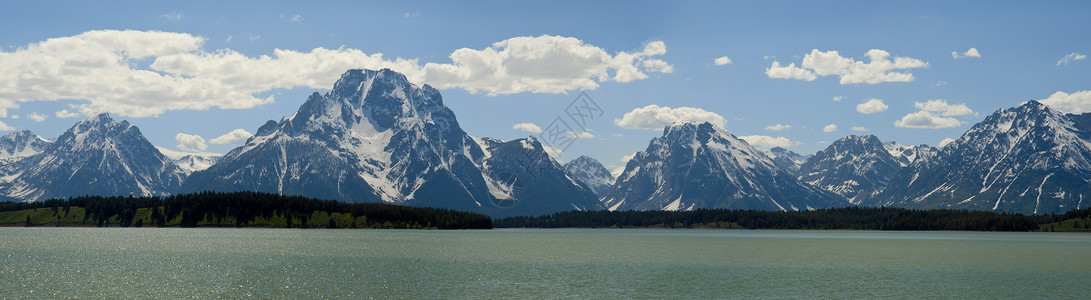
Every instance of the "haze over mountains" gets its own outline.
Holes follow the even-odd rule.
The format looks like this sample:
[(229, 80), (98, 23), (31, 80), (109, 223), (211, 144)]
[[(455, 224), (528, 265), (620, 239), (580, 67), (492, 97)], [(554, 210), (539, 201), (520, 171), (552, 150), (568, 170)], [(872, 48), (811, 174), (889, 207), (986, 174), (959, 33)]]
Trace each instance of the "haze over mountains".
[(86, 195), (158, 195), (205, 191), (257, 191), (356, 202), (381, 202), (474, 211), (496, 216), (536, 215), (569, 210), (685, 210), (707, 208), (775, 210), (803, 210), (854, 205), (965, 209), (1042, 214), (1087, 207), (1082, 199), (1091, 197), (1091, 116), (1064, 114), (1033, 100), (1014, 108), (998, 110), (941, 150), (927, 145), (910, 146), (882, 141), (876, 136), (847, 136), (813, 155), (801, 155), (779, 147), (765, 153), (712, 123), (675, 123), (631, 159), (616, 180), (598, 161), (584, 155), (561, 166), (534, 137), (505, 141), (466, 134), (435, 88), (411, 84), (403, 74), (385, 70), (351, 70), (343, 74), (328, 93), (313, 93), (294, 115), (264, 124), (243, 145), (221, 156), (179, 153), (155, 147), (145, 139), (136, 126), (101, 114), (81, 121), (52, 142), (28, 131), (10, 133), (0, 138), (0, 196), (17, 202)]

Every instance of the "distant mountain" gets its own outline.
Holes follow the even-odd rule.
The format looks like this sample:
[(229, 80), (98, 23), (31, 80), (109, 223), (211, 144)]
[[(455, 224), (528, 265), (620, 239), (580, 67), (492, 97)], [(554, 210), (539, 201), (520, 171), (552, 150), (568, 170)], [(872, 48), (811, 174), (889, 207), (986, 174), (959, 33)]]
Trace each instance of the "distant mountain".
[(874, 135), (859, 136), (851, 135), (831, 143), (827, 148), (818, 152), (800, 167), (798, 178), (802, 181), (814, 186), (830, 191), (845, 197), (851, 204), (859, 204), (876, 196), (887, 188), (903, 167), (899, 160), (910, 160), (899, 151), (899, 157), (893, 156), (888, 145), (899, 150), (916, 153), (914, 148), (908, 147), (900, 148), (895, 144), (884, 144)]
[(443, 104), (440, 92), (427, 85), (419, 87), (407, 81), (404, 75), (385, 69), (380, 71), (352, 70), (345, 72), (328, 93), (313, 93), (292, 117), (266, 123), (242, 146), (231, 151), (209, 168), (192, 174), (181, 190), (188, 192), (207, 190), (228, 191), (255, 191), (357, 202), (384, 202), (475, 211), (497, 216), (543, 214), (560, 210), (595, 209), (597, 202), (591, 190), (566, 177), (560, 166), (548, 156), (536, 140), (526, 139), (504, 142), (488, 139), (474, 139), (461, 129), (452, 111)]
[[(866, 205), (877, 206), (881, 205), (923, 209), (942, 208), (984, 210), (1033, 214), (1057, 213), (1091, 205), (1091, 131), (1082, 125), (1081, 116), (1064, 114), (1035, 101), (1030, 101), (1018, 107), (998, 110), (973, 127), (958, 139), (939, 150), (935, 157), (918, 163), (899, 179), (899, 186)], [(1089, 198), (1085, 205), (1084, 198)]]
[(613, 187), (603, 198), (604, 204), (611, 210), (688, 210), (702, 208), (721, 208), (789, 211), (846, 206), (850, 205), (842, 196), (802, 183), (786, 171), (776, 166), (771, 159), (742, 140), (710, 123), (678, 123), (665, 128), (662, 136), (652, 140), (645, 151), (636, 153)]
[(39, 136), (28, 130), (13, 132), (0, 136), (0, 160), (8, 160), (25, 158), (41, 152), (49, 145), (53, 142)]
[(799, 169), (802, 164), (806, 162), (811, 155), (804, 156), (797, 153), (778, 146), (779, 147), (774, 147), (769, 150), (770, 156), (773, 160), (774, 164), (784, 170), (793, 175), (798, 175)]
[(222, 157), (222, 154), (212, 153), (198, 153), (175, 151), (161, 147), (156, 147), (163, 155), (169, 158), (185, 172), (187, 176), (193, 172), (207, 169)]
[(573, 177), (587, 185), (599, 198), (607, 192), (614, 182), (614, 178), (606, 168), (595, 159), (588, 156), (581, 156), (563, 165), (565, 171)]
[(883, 144), (884, 148), (898, 161), (901, 166), (906, 167), (920, 160), (925, 160), (930, 159), (936, 155), (940, 151), (936, 148), (925, 144), (917, 145), (902, 145), (892, 141)]
[(11, 180), (0, 185), (0, 194), (24, 201), (35, 201), (49, 198), (88, 195), (135, 195), (140, 196), (167, 195), (177, 191), (186, 175), (183, 171), (148, 142), (137, 127), (125, 121), (116, 122), (107, 114), (101, 114), (79, 122), (38, 153), (18, 161), (8, 176)]

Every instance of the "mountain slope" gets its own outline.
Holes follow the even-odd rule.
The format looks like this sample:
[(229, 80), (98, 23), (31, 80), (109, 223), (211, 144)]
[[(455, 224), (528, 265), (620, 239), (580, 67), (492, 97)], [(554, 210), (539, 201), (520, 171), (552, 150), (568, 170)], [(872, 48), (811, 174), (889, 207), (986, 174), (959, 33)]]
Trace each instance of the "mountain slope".
[[(886, 189), (902, 168), (898, 159), (892, 155), (886, 146), (874, 135), (859, 136), (851, 135), (831, 143), (827, 148), (818, 152), (800, 167), (798, 178), (802, 181), (846, 197), (851, 204), (859, 204), (875, 196)], [(907, 160), (904, 156), (899, 156)]]
[(849, 206), (844, 198), (826, 191), (801, 183), (793, 176), (776, 166), (772, 160), (742, 140), (706, 122), (701, 124), (689, 123), (676, 124), (665, 128), (662, 136), (652, 140), (646, 150), (635, 155), (610, 191), (603, 198), (604, 204), (611, 210), (688, 210), (702, 208), (719, 208), (791, 211), (830, 207)]
[(565, 171), (573, 177), (587, 185), (599, 198), (607, 192), (614, 182), (614, 178), (604, 166), (596, 160), (588, 156), (581, 156), (563, 165)]
[(900, 178), (901, 187), (895, 188), (869, 205), (886, 205), (913, 208), (950, 208), (1038, 214), (1061, 212), (1091, 205), (1091, 201), (1084, 202), (1084, 198), (1091, 200), (1091, 132), (1083, 128), (1072, 115), (1066, 115), (1035, 101), (1030, 101), (1018, 107), (998, 110), (977, 124), (955, 141), (947, 145), (933, 158), (917, 164)]
[(19, 159), (33, 155), (41, 152), (49, 145), (53, 142), (39, 136), (28, 130), (23, 131), (13, 132), (0, 136), (0, 160), (8, 160)]
[[(584, 203), (595, 200), (593, 195), (582, 186), (562, 180), (521, 181), (525, 184), (562, 184), (547, 188), (570, 193), (576, 198), (555, 198), (546, 193), (529, 193), (518, 196), (502, 190), (501, 184), (484, 170), (505, 163), (489, 159), (504, 153), (509, 147), (489, 151), (460, 128), (453, 112), (444, 105), (438, 91), (427, 85), (420, 87), (408, 82), (404, 75), (385, 69), (380, 71), (352, 70), (345, 72), (328, 93), (313, 93), (294, 115), (279, 122), (267, 122), (244, 145), (229, 152), (215, 164), (206, 170), (193, 173), (182, 189), (188, 192), (207, 190), (231, 191), (248, 190), (359, 202), (385, 202), (469, 210), (498, 215), (549, 213), (553, 211), (533, 211), (531, 203), (558, 203), (544, 206), (572, 209), (572, 203)], [(547, 159), (553, 164), (541, 164), (548, 175), (564, 174), (535, 141), (529, 149), (538, 152), (531, 156)], [(505, 207), (502, 200), (508, 198), (519, 204)]]
[(100, 114), (77, 123), (39, 153), (25, 158), (16, 163), (15, 171), (8, 175), (12, 180), (0, 186), (0, 194), (25, 201), (35, 201), (49, 198), (88, 195), (129, 195), (146, 196), (171, 194), (177, 191), (185, 177), (185, 173), (147, 141), (137, 127), (125, 121), (116, 122), (107, 114)]

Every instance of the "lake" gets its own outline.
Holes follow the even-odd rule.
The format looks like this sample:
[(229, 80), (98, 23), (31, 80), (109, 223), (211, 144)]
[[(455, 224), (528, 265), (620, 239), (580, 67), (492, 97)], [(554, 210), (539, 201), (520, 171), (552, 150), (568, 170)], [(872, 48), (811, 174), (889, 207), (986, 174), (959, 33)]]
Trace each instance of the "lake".
[(936, 298), (1084, 298), (1091, 294), (1091, 235), (1067, 233), (913, 232), (839, 231), (594, 229), (511, 229), (468, 231), (121, 228), (0, 228), (0, 298), (52, 297), (131, 298), (247, 297), (270, 298), (813, 298), (866, 298), (889, 297)]

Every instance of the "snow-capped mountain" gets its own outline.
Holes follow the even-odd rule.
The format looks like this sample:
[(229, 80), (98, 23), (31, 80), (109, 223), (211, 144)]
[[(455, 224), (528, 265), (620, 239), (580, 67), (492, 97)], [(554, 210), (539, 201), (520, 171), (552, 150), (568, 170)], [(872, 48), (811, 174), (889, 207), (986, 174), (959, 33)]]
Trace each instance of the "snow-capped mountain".
[(144, 138), (139, 129), (126, 121), (116, 122), (107, 114), (100, 114), (77, 123), (39, 153), (19, 160), (0, 188), (1, 195), (25, 201), (35, 201), (49, 198), (88, 195), (130, 195), (145, 196), (170, 194), (177, 191), (185, 177), (185, 173)]
[(778, 146), (770, 149), (769, 152), (770, 156), (773, 160), (774, 164), (784, 170), (793, 175), (798, 175), (799, 167), (808, 160), (812, 155), (803, 156), (797, 153)]
[(614, 178), (606, 168), (595, 159), (588, 156), (581, 156), (563, 165), (565, 171), (573, 177), (587, 185), (599, 198), (607, 192), (614, 182)]
[[(822, 188), (845, 197), (851, 204), (859, 204), (866, 200), (874, 197), (886, 189), (902, 168), (899, 158), (909, 160), (906, 156), (895, 157), (888, 146), (897, 147), (897, 144), (884, 144), (874, 135), (861, 136), (851, 135), (831, 143), (827, 148), (818, 152), (800, 167), (798, 178), (802, 181), (814, 186)], [(914, 152), (912, 147), (904, 147), (904, 151)]]
[(222, 154), (212, 153), (199, 153), (176, 151), (157, 146), (156, 148), (165, 156), (169, 158), (185, 172), (187, 176), (194, 172), (207, 169), (222, 157)]
[(666, 127), (662, 136), (652, 140), (646, 150), (635, 155), (613, 187), (603, 198), (604, 204), (611, 210), (688, 210), (702, 208), (721, 208), (789, 211), (846, 206), (850, 205), (843, 197), (800, 182), (793, 176), (775, 165), (771, 159), (742, 140), (710, 123), (681, 123)]
[(938, 149), (929, 145), (924, 144), (918, 145), (902, 145), (892, 141), (883, 144), (887, 151), (904, 167), (908, 166), (920, 160), (926, 160), (932, 158), (938, 153)]
[[(453, 112), (444, 105), (440, 93), (428, 85), (419, 87), (407, 81), (404, 75), (385, 69), (380, 71), (350, 70), (342, 75), (330, 92), (312, 94), (294, 115), (279, 122), (267, 122), (242, 146), (231, 151), (206, 170), (193, 173), (186, 182), (183, 191), (192, 192), (207, 190), (229, 191), (250, 190), (357, 202), (376, 201), (477, 211), (494, 215), (543, 214), (559, 210), (590, 209), (585, 203), (597, 203), (593, 193), (565, 175), (558, 164), (546, 155), (540, 144), (532, 139), (504, 142), (470, 137), (460, 127)], [(532, 173), (545, 178), (525, 178), (508, 166), (525, 163), (538, 163)], [(523, 154), (507, 153), (517, 147)], [(572, 196), (567, 198), (554, 197), (558, 194)], [(547, 206), (553, 210), (533, 210)]]
[(18, 159), (24, 158), (41, 152), (53, 142), (43, 138), (28, 130), (13, 132), (0, 136), (0, 161)]
[[(1033, 214), (1057, 213), (1091, 205), (1091, 133), (1078, 122), (1078, 116), (1064, 114), (1035, 101), (1030, 101), (1018, 107), (998, 110), (973, 127), (958, 139), (942, 148), (935, 157), (919, 163), (900, 180), (901, 187), (893, 188), (870, 205), (884, 205), (914, 208), (946, 208), (984, 210)], [(1084, 204), (1084, 198), (1088, 198), (1088, 204)]]

